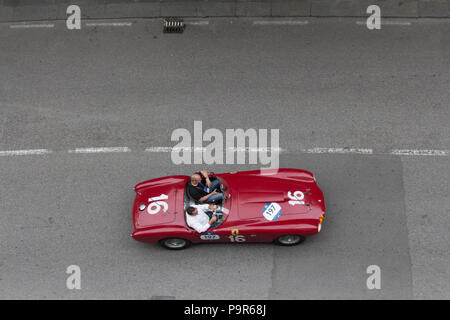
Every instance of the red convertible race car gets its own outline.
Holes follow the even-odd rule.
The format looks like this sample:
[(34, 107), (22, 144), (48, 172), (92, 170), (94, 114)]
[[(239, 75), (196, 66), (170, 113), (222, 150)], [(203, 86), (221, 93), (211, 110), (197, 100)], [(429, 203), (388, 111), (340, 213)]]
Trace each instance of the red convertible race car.
[(216, 214), (218, 218), (214, 226), (200, 234), (186, 224), (187, 207), (198, 204), (190, 195), (187, 188), (190, 177), (181, 175), (158, 178), (139, 183), (135, 186), (136, 196), (133, 208), (133, 217), (134, 231), (131, 236), (138, 241), (160, 244), (169, 249), (182, 249), (193, 243), (218, 242), (272, 242), (289, 246), (301, 243), (306, 237), (320, 232), (325, 212), (324, 196), (311, 172), (297, 169), (265, 170), (234, 172), (219, 174), (209, 173), (210, 180), (219, 179), (221, 192), (226, 196), (217, 205)]

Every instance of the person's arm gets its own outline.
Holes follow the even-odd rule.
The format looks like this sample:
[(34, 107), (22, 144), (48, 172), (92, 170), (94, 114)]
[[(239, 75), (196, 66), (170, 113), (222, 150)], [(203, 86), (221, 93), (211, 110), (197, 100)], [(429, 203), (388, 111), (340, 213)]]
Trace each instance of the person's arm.
[(208, 194), (203, 197), (202, 197), (198, 200), (201, 204), (202, 203), (210, 197), (218, 193), (217, 190), (214, 190), (214, 191)]
[(206, 184), (208, 188), (210, 187), (211, 183), (210, 179), (209, 178), (208, 174), (206, 170), (202, 170), (200, 173), (202, 174), (206, 181)]
[(196, 221), (197, 220), (192, 221), (190, 226), (195, 229), (198, 233), (202, 233), (206, 231), (211, 225), (213, 223), (217, 220), (216, 216), (213, 216), (208, 223), (202, 224)]
[(209, 209), (210, 205), (211, 204), (201, 204), (199, 205), (195, 205), (194, 207), (198, 209), (200, 209), (204, 211), (207, 211), (211, 209)]
[(215, 222), (217, 221), (217, 216), (213, 215), (215, 216), (212, 216), (212, 217), (208, 223), (210, 225), (211, 225)]
[(191, 197), (196, 201), (200, 203), (204, 202), (205, 200), (209, 198), (210, 195), (208, 194), (202, 197), (201, 195), (205, 193), (204, 192), (192, 186), (189, 186), (189, 192)]

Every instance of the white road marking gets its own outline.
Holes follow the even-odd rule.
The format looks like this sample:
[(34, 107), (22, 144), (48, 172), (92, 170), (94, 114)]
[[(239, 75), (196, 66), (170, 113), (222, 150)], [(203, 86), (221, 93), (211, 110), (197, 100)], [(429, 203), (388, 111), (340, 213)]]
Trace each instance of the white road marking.
[(391, 154), (396, 155), (417, 156), (449, 156), (450, 154), (450, 150), (429, 150), (409, 149), (394, 149), (391, 153)]
[[(278, 152), (297, 153), (320, 154), (353, 154), (372, 155), (374, 154), (373, 149), (367, 148), (316, 148), (291, 150), (287, 149), (266, 147), (262, 148), (256, 148), (244, 147), (240, 148), (236, 147), (228, 148), (230, 150), (239, 152)], [(392, 151), (379, 154), (384, 154), (404, 156), (450, 156), (450, 150), (424, 149), (393, 149)], [(129, 147), (100, 147), (94, 148), (77, 148), (66, 151), (69, 153), (88, 154), (101, 153), (128, 153), (132, 151)], [(8, 150), (0, 151), (0, 156), (43, 155), (53, 153), (53, 151), (49, 149), (31, 149), (27, 150)], [(205, 151), (207, 147), (189, 147), (185, 148), (177, 147), (154, 146), (145, 149), (145, 152), (158, 153), (168, 153), (174, 151)]]
[(132, 150), (127, 147), (102, 147), (98, 148), (78, 148), (71, 150), (67, 151), (70, 153), (113, 153), (128, 152), (132, 152), (130, 151)]
[(302, 150), (303, 152), (317, 154), (331, 153), (332, 154), (373, 154), (373, 150), (372, 149), (352, 148), (312, 148), (310, 149), (306, 149)]
[(54, 26), (54, 24), (13, 24), (9, 26), (12, 29), (19, 29), (36, 28), (53, 28)]
[(262, 147), (257, 148), (243, 147), (231, 147), (227, 150), (238, 152), (278, 152), (282, 152), (286, 150), (281, 148)]
[[(382, 18), (381, 22), (381, 26), (386, 25), (393, 25), (406, 26), (410, 26), (411, 24), (411, 22), (407, 21), (401, 21), (383, 20)], [(365, 21), (357, 21), (356, 24), (359, 25), (364, 25), (364, 26), (368, 23)]]
[(305, 25), (309, 23), (309, 21), (305, 20), (255, 20), (257, 21), (253, 21), (253, 25)]
[(14, 150), (4, 151), (0, 151), (0, 156), (12, 156), (31, 155), (39, 155), (48, 154), (52, 152), (51, 150), (45, 149), (33, 149), (29, 150)]
[[(144, 150), (147, 152), (170, 152), (174, 151), (178, 152), (183, 151), (189, 152), (187, 151), (206, 151), (206, 147), (188, 147), (184, 148), (180, 147), (165, 147), (160, 146), (156, 147), (151, 147)], [(235, 147), (231, 147), (227, 149), (227, 150), (239, 152), (258, 152), (277, 151), (281, 152), (285, 150), (281, 148), (273, 148), (273, 149), (269, 147), (263, 148), (253, 148), (245, 147), (239, 148)]]
[(85, 26), (90, 27), (98, 27), (96, 26), (104, 27), (102, 26), (107, 27), (111, 26), (114, 27), (128, 27), (132, 26), (133, 23), (131, 22), (101, 22), (97, 23), (91, 22), (93, 23), (86, 23)]
[(170, 152), (174, 149), (171, 147), (152, 147), (145, 149), (145, 152)]
[(209, 21), (185, 21), (185, 24), (188, 25), (192, 25), (205, 26), (209, 25)]

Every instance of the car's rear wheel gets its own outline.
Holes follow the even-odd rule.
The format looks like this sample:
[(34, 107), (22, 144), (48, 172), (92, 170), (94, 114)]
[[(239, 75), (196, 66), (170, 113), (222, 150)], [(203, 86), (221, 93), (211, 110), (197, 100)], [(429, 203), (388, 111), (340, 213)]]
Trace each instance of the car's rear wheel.
[(297, 245), (301, 243), (305, 240), (305, 237), (300, 235), (285, 235), (278, 237), (275, 241), (275, 243), (281, 245), (286, 246), (290, 246)]
[(185, 239), (179, 238), (167, 238), (159, 241), (159, 244), (164, 247), (168, 249), (174, 250), (178, 250), (183, 249), (187, 247), (191, 244), (191, 242)]

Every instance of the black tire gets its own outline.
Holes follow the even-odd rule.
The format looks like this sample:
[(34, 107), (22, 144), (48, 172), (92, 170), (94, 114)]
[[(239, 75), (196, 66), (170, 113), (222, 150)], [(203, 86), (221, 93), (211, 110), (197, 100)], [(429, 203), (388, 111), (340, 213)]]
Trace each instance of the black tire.
[(181, 250), (186, 248), (190, 246), (191, 242), (188, 240), (181, 238), (167, 238), (159, 240), (159, 244), (163, 247), (170, 250)]
[(274, 242), (279, 245), (286, 246), (293, 246), (297, 245), (301, 243), (305, 240), (305, 237), (300, 235), (284, 235), (279, 237), (274, 241)]

